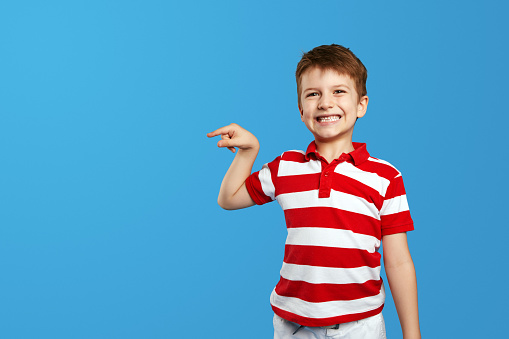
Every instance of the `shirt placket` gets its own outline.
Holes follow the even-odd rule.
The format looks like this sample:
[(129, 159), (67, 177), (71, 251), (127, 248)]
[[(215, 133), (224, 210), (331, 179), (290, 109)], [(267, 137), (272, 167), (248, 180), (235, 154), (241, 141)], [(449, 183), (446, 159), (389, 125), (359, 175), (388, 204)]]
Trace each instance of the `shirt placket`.
[(326, 160), (322, 158), (321, 160), (322, 168), (319, 187), (319, 198), (329, 198), (331, 193), (332, 186), (333, 180), (333, 174), (338, 164), (348, 159), (348, 155), (342, 154), (339, 158), (328, 164)]

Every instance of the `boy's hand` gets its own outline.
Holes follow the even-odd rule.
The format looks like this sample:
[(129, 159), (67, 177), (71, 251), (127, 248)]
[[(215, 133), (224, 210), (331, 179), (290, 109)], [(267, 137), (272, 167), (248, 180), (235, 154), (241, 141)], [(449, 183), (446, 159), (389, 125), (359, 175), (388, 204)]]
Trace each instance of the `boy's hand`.
[(221, 140), (217, 144), (218, 147), (226, 147), (235, 154), (235, 146), (241, 150), (254, 150), (257, 152), (259, 148), (259, 143), (256, 137), (251, 133), (240, 126), (234, 123), (220, 128), (214, 131), (207, 134), (208, 138), (216, 136), (221, 135)]
[(251, 173), (252, 167), (257, 155), (259, 148), (259, 142), (255, 136), (243, 128), (236, 124), (230, 124), (207, 134), (208, 138), (221, 135), (221, 140), (217, 142), (218, 147), (225, 147), (235, 153), (235, 147), (239, 148), (239, 151), (233, 160), (222, 182), (218, 198), (218, 203), (222, 208), (230, 210), (243, 208), (251, 206), (255, 204), (248, 191), (245, 182)]

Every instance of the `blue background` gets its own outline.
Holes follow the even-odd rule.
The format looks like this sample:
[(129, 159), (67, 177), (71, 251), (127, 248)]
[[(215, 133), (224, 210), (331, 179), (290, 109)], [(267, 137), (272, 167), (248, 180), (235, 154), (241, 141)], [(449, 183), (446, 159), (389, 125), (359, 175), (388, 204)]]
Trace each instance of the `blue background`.
[[(369, 113), (357, 123), (354, 141), (367, 142), (370, 153), (396, 165), (403, 173), (416, 230), (409, 235), (410, 248), (417, 268), (422, 332), (428, 338), (497, 338), (507, 316), (507, 170), (508, 78), (507, 3), (502, 1), (252, 1), (2, 1), (0, 8), (0, 338), (178, 338), (182, 337), (229, 338), (271, 338), (272, 316), (268, 296), (278, 280), (286, 232), (282, 213), (277, 203), (231, 212), (223, 211), (215, 204), (220, 182), (233, 156), (204, 134), (233, 121), (255, 133), (262, 145), (255, 169), (287, 149), (304, 149), (313, 138), (300, 120), (297, 108), (294, 71), (302, 52), (322, 44), (338, 43), (351, 48), (368, 68)], [(389, 338), (401, 338), (397, 314), (390, 296), (384, 311)]]

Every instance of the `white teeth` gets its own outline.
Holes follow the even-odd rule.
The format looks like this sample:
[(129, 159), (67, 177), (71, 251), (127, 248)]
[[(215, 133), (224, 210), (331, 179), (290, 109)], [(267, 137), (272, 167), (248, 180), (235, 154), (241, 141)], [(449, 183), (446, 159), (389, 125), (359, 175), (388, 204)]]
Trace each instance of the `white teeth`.
[(329, 122), (338, 121), (340, 118), (340, 116), (327, 116), (323, 117), (319, 117), (317, 118), (318, 122)]

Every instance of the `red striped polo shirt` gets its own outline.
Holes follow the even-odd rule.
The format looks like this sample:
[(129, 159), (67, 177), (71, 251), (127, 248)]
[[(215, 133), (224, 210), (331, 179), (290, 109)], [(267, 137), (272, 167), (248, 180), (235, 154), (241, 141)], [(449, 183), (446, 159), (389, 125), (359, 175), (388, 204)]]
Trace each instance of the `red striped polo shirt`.
[(413, 230), (413, 222), (410, 215), (401, 173), (388, 162), (369, 156), (365, 144), (353, 143), (355, 150), (347, 154), (343, 153), (340, 157), (329, 164), (316, 150), (316, 146), (313, 141), (306, 151), (288, 151), (262, 167), (260, 171), (253, 173), (245, 182), (251, 198), (260, 205), (276, 199), (284, 211), (288, 234), (280, 280), (271, 295), (271, 304), (275, 313), (285, 319), (306, 326), (325, 326), (358, 320), (380, 313), (384, 305), (385, 293), (380, 273), (381, 267), (379, 250), (382, 235), (398, 233)]

